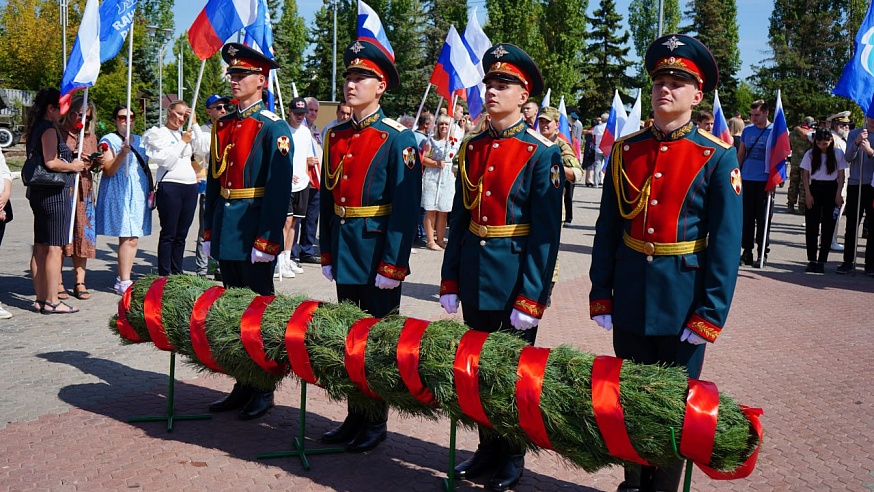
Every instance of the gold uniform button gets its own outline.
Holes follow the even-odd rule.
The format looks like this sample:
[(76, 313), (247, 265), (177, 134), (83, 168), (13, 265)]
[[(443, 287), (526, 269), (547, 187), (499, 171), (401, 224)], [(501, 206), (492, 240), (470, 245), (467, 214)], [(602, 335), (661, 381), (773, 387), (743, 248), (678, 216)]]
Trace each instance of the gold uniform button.
[(654, 199), (649, 203), (653, 206), (656, 206), (658, 204), (658, 200)]
[(650, 257), (654, 254), (655, 250), (655, 246), (654, 243), (650, 242), (645, 242), (643, 246), (643, 252)]
[(660, 179), (663, 176), (661, 172), (656, 172), (654, 175), (654, 176), (656, 179)]
[(480, 246), (484, 246), (486, 245), (486, 241), (484, 240), (482, 240), (479, 242)]

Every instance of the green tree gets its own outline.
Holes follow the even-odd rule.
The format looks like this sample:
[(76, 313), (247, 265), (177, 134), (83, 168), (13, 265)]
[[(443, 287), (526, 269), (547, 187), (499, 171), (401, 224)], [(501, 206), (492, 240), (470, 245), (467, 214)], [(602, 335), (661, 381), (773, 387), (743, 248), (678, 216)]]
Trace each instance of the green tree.
[[(343, 100), (343, 53), (345, 49), (356, 36), (356, 28), (357, 3), (346, 0), (323, 0), (324, 4), (315, 14), (315, 19), (312, 26), (308, 31), (307, 41), (312, 47), (311, 52), (306, 56), (304, 77), (306, 81), (305, 90), (307, 94), (322, 100), (330, 100), (332, 92), (331, 82), (332, 80), (333, 56), (332, 41), (333, 43), (334, 7), (337, 11), (336, 71), (337, 77), (336, 94), (337, 100)], [(304, 88), (303, 81), (298, 88)]]
[(782, 89), (782, 101), (790, 124), (794, 124), (807, 114), (815, 116), (828, 115), (848, 105), (839, 103), (830, 93), (839, 78), (846, 60), (847, 39), (844, 35), (844, 18), (846, 5), (828, 0), (775, 0), (769, 28), (769, 45), (772, 50), (772, 57), (756, 70), (755, 79), (756, 90), (768, 101), (775, 101), (776, 89)]
[(717, 2), (709, 0), (690, 0), (686, 14), (691, 19), (691, 25), (682, 30), (698, 39), (710, 49), (718, 65), (720, 81), (718, 88), (720, 95), (720, 100), (723, 105), (730, 108), (736, 107), (738, 102), (735, 95), (738, 85), (737, 75), (741, 63), (738, 45), (739, 41), (736, 0), (722, 0)]
[(486, 7), (488, 11), (488, 21), (483, 29), (494, 44), (505, 42), (515, 44), (524, 50), (535, 60), (543, 60), (546, 51), (540, 31), (540, 22), (543, 12), (543, 4), (538, 0), (486, 0)]
[(545, 85), (553, 90), (557, 107), (559, 97), (564, 95), (568, 104), (576, 100), (582, 72), (587, 61), (586, 52), (587, 33), (586, 24), (586, 11), (588, 7), (588, 0), (553, 0), (544, 3), (539, 30), (543, 38), (545, 53), (542, 59), (537, 60), (544, 76)]
[(307, 46), (307, 34), (304, 19), (299, 15), (296, 0), (285, 0), (281, 14), (274, 26), (274, 49), (276, 60), (281, 68), (277, 74), (283, 96), (287, 105), (292, 94), (291, 83), (294, 82), (303, 89), (304, 75), (304, 53)]
[[(642, 60), (648, 47), (659, 35), (659, 6), (660, 0), (632, 0), (629, 6), (629, 23), (636, 55)], [(678, 32), (678, 28), (681, 18), (681, 10), (679, 6), (679, 0), (663, 0), (663, 34)]]
[(398, 90), (385, 93), (381, 103), (387, 115), (394, 117), (404, 113), (414, 114), (427, 87), (436, 59), (430, 60), (425, 57), (424, 31), (426, 24), (424, 9), (420, 0), (391, 0), (390, 2), (382, 1), (367, 2), (378, 12), (386, 12), (382, 20), (396, 57), (395, 62), (399, 73), (401, 84)]
[(427, 60), (431, 60), (435, 63), (451, 25), (455, 26), (460, 35), (463, 35), (467, 22), (468, 15), (466, 3), (455, 0), (425, 0), (424, 5), (428, 22), (424, 27), (425, 56)]
[(591, 26), (589, 41), (587, 50), (592, 57), (590, 62), (585, 65), (581, 85), (582, 92), (578, 104), (578, 109), (582, 112), (581, 116), (585, 119), (591, 119), (609, 109), (615, 89), (622, 91), (629, 86), (631, 79), (626, 73), (631, 64), (627, 59), (629, 48), (623, 46), (627, 45), (629, 34), (621, 29), (622, 16), (617, 13), (614, 0), (600, 0), (599, 8), (594, 11), (592, 17), (586, 17)]

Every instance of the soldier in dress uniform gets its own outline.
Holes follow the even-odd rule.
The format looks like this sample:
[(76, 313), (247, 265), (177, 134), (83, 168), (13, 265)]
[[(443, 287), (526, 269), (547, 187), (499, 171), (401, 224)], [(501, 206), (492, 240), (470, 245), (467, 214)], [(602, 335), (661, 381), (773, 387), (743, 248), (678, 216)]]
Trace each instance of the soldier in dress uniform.
[[(274, 295), (273, 270), (283, 243), (283, 231), (290, 192), (293, 148), (287, 123), (264, 107), (262, 96), (271, 69), (279, 68), (275, 62), (246, 46), (236, 43), (227, 43), (222, 50), (222, 57), (227, 64), (233, 98), (238, 101), (234, 112), (223, 117), (214, 124), (205, 198), (204, 251), (219, 261), (224, 287), (246, 287), (261, 295)], [(260, 417), (274, 406), (273, 388), (253, 388), (237, 382), (229, 395), (209, 406), (210, 410), (216, 412), (242, 408), (239, 417), (244, 420)]]
[[(344, 96), (353, 113), (352, 118), (331, 128), (325, 135), (320, 204), (320, 249), (323, 276), (336, 283), (338, 301), (350, 301), (376, 318), (399, 311), (402, 282), (410, 272), (409, 259), (417, 224), (422, 185), (422, 170), (414, 134), (396, 121), (385, 117), (379, 104), (384, 91), (398, 88), (400, 80), (393, 62), (379, 47), (365, 40), (356, 40), (344, 52), (345, 73)], [(363, 452), (375, 448), (386, 436), (387, 406), (383, 403), (378, 415), (372, 416), (349, 404), (348, 415), (341, 426), (323, 435), (322, 440), (327, 443), (345, 443), (348, 452)]]
[[(482, 61), (486, 74), (483, 81), (486, 85), (485, 105), (490, 122), (483, 132), (471, 134), (462, 144), (459, 154), (459, 169), (448, 244), (443, 257), (440, 303), (449, 314), (456, 313), (459, 302), (463, 305), (464, 322), (472, 329), (485, 332), (504, 331), (513, 333), (533, 345), (537, 334), (537, 326), (545, 310), (560, 241), (562, 196), (565, 174), (559, 147), (526, 125), (521, 110), (528, 98), (542, 93), (543, 81), (538, 67), (524, 51), (514, 45), (502, 43), (488, 49)], [(518, 482), (523, 470), (525, 450), (480, 427), (480, 443), (473, 457), (455, 467), (456, 476), (466, 479), (492, 472), (488, 487), (492, 490), (506, 490)]]
[[(692, 37), (671, 33), (654, 41), (646, 51), (645, 66), (653, 80), (652, 101), (655, 125), (616, 141), (613, 147), (596, 227), (591, 266), (590, 316), (602, 327), (612, 331), (615, 356), (641, 363), (683, 365), (691, 378), (699, 378), (706, 344), (714, 342), (725, 324), (734, 291), (738, 272), (742, 217), (741, 178), (735, 149), (691, 122), (693, 108), (718, 84), (718, 67), (708, 48)], [(625, 479), (618, 491), (677, 491), (683, 465), (668, 468), (626, 466)]]

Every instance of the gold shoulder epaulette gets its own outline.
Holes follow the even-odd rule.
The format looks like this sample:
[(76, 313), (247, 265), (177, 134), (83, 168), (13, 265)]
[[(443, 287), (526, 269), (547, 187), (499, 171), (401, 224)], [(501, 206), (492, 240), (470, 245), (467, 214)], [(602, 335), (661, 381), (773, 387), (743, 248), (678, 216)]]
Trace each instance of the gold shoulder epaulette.
[(722, 148), (727, 149), (732, 147), (732, 145), (725, 142), (716, 136), (709, 132), (698, 127), (698, 133), (706, 138), (722, 147)]
[(270, 111), (265, 109), (260, 111), (260, 114), (268, 118), (273, 121), (278, 121), (282, 119), (279, 116), (274, 113)]
[(616, 143), (625, 141), (631, 138), (639, 135), (649, 130), (648, 128), (644, 128), (642, 129), (627, 135), (621, 137), (614, 142), (614, 146)]
[(408, 130), (408, 129), (397, 121), (393, 119), (389, 118), (383, 118), (383, 122), (390, 127), (400, 132), (401, 131)]
[(534, 137), (541, 143), (547, 147), (554, 145), (554, 143), (545, 137), (537, 131), (531, 128), (527, 128), (527, 133)]

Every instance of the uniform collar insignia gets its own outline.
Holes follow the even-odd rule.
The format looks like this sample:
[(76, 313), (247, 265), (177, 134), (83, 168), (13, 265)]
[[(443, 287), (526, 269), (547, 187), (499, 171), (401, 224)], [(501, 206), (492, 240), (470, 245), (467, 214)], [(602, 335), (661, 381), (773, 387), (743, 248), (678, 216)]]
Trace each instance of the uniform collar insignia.
[(495, 50), (491, 53), (494, 57), (499, 59), (500, 58), (505, 55), (509, 53), (502, 45), (498, 45)]
[(244, 119), (249, 117), (260, 110), (264, 109), (264, 105), (262, 101), (258, 101), (250, 107), (243, 109), (238, 108), (237, 112), (240, 119)]
[(357, 130), (361, 130), (370, 126), (380, 120), (381, 114), (381, 108), (377, 108), (377, 110), (365, 117), (360, 121), (355, 120), (354, 115), (351, 121), (353, 126)]
[(490, 124), (489, 127), (489, 135), (494, 138), (500, 139), (507, 138), (517, 135), (517, 134), (525, 132), (527, 128), (527, 126), (524, 121), (524, 119), (520, 119), (517, 123), (502, 131), (495, 130)]
[(358, 41), (356, 41), (349, 49), (355, 53), (357, 54), (358, 53), (364, 49), (364, 46)]
[(694, 126), (691, 120), (688, 123), (668, 133), (661, 130), (655, 125), (652, 126), (652, 133), (656, 140), (661, 141), (673, 141), (678, 140), (692, 132)]
[(662, 45), (667, 47), (671, 52), (680, 46), (685, 46), (685, 43), (681, 42), (676, 36), (673, 36), (666, 41)]

